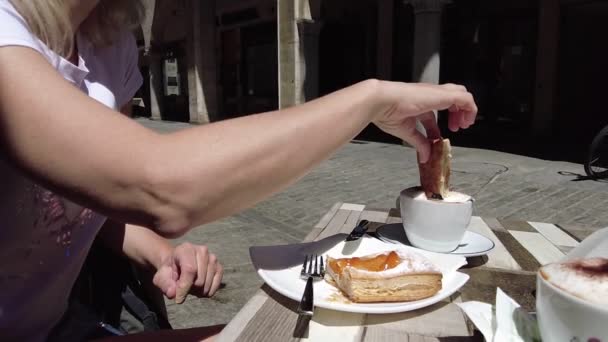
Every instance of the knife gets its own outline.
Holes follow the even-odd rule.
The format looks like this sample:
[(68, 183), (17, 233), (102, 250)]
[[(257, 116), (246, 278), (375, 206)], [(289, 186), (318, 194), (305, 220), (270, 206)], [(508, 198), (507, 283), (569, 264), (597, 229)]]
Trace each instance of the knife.
[(363, 236), (367, 231), (369, 227), (369, 221), (367, 220), (361, 220), (349, 235), (347, 236), (345, 241), (352, 241), (357, 240)]

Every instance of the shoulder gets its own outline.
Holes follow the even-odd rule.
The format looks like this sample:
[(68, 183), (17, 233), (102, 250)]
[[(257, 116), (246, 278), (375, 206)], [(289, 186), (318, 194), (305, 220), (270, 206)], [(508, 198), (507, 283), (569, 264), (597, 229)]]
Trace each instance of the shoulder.
[(8, 0), (0, 0), (0, 46), (9, 45), (14, 45), (18, 42), (35, 43), (37, 38), (30, 32), (30, 30), (24, 19)]
[(0, 0), (0, 47), (5, 46), (22, 46), (31, 48), (43, 54), (48, 59), (50, 59), (52, 52), (31, 32), (29, 27), (25, 20), (14, 7), (9, 0)]
[(25, 32), (29, 33), (28, 25), (26, 23), (24, 19), (14, 7), (9, 0), (0, 0), (0, 25), (1, 29), (0, 34), (5, 35), (12, 33), (18, 33)]

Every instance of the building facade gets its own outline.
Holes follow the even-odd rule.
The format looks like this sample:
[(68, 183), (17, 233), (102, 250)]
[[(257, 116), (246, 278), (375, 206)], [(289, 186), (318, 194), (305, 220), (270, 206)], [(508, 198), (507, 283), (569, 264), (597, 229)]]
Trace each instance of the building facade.
[[(158, 119), (205, 123), (295, 105), (368, 78), (413, 82), (455, 82), (463, 84), (473, 93), (480, 107), (479, 128), (468, 136), (453, 137), (465, 145), (516, 150), (562, 141), (570, 156), (550, 156), (555, 159), (577, 159), (596, 132), (608, 122), (608, 115), (602, 113), (603, 81), (608, 75), (604, 64), (608, 57), (608, 48), (602, 46), (602, 32), (608, 32), (608, 2), (600, 0), (356, 0), (146, 0), (147, 17), (140, 33), (142, 71), (149, 76), (140, 94), (144, 104), (143, 114)], [(370, 126), (359, 138), (392, 141)], [(482, 138), (488, 131), (492, 138)]]

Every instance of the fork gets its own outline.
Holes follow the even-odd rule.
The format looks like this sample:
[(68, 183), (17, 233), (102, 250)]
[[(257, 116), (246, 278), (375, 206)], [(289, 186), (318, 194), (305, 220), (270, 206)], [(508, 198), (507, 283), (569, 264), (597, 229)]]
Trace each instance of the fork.
[(306, 278), (307, 280), (304, 292), (297, 311), (300, 315), (311, 316), (313, 315), (314, 305), (313, 280), (316, 278), (323, 278), (325, 271), (323, 257), (316, 255), (306, 255), (305, 258), (300, 275), (301, 278)]

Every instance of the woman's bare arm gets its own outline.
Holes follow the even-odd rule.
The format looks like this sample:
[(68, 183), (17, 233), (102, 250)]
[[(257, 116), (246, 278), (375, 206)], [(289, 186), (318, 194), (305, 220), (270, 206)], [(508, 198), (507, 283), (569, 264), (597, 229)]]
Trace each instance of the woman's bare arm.
[(253, 204), (292, 183), (361, 131), (369, 122), (380, 117), (392, 134), (412, 134), (408, 129), (395, 128), (402, 118), (433, 109), (453, 108), (456, 104), (463, 112), (459, 127), (467, 127), (474, 115), (474, 103), (466, 91), (432, 88), (421, 97), (408, 99), (415, 102), (406, 106), (394, 105), (395, 101), (385, 97), (407, 98), (397, 83), (379, 88), (377, 81), (363, 82), (301, 106), (206, 125), (167, 135), (156, 134), (88, 97), (66, 81), (34, 50), (21, 47), (1, 47), (0, 52), (0, 124), (3, 154), (8, 156), (12, 163), (43, 184), (69, 198), (116, 219), (153, 228), (166, 235), (179, 235), (194, 226), (226, 216)]

